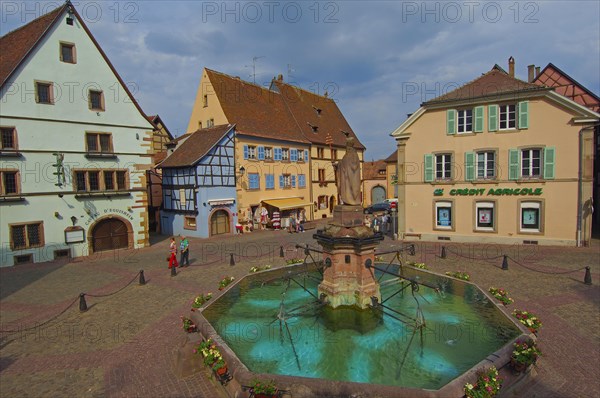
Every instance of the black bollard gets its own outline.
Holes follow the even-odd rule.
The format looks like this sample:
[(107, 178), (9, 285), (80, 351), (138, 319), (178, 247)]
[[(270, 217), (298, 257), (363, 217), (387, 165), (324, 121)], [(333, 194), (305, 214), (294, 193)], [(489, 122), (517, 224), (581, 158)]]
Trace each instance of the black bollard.
[(447, 257), (446, 254), (446, 250), (445, 246), (442, 246), (441, 252), (441, 256), (439, 256), (443, 259), (445, 259)]
[(234, 254), (235, 253), (231, 253), (230, 256), (230, 266), (234, 266), (235, 265)]
[(310, 253), (309, 245), (307, 243), (306, 246), (304, 250), (304, 253), (307, 257)]
[(502, 270), (508, 270), (508, 264), (507, 255), (503, 255)]
[(85, 293), (80, 293), (80, 299), (79, 306), (80, 312), (84, 312), (88, 310), (87, 304), (85, 300)]
[(146, 283), (144, 275), (144, 271), (142, 270), (140, 270), (139, 273), (139, 285), (145, 285)]
[(415, 246), (416, 245), (413, 244), (409, 245), (408, 251), (409, 255), (414, 256), (416, 253)]
[(170, 276), (173, 277), (177, 275), (177, 271), (175, 265), (173, 264), (171, 268), (171, 271)]
[(586, 270), (584, 278), (584, 283), (588, 285), (590, 285), (592, 284), (592, 280), (591, 276), (590, 267), (588, 266), (585, 267)]
[(285, 257), (283, 246), (280, 246), (280, 257), (283, 257), (281, 258)]

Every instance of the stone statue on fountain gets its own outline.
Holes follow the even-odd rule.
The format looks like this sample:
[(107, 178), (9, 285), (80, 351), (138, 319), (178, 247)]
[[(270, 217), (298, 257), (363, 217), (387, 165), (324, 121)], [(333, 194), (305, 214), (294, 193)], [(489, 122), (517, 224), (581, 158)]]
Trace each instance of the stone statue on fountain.
[(361, 197), (361, 188), (360, 161), (356, 149), (354, 148), (355, 140), (349, 133), (343, 132), (346, 136), (346, 153), (336, 167), (337, 185), (338, 194), (342, 205), (360, 206), (362, 202)]

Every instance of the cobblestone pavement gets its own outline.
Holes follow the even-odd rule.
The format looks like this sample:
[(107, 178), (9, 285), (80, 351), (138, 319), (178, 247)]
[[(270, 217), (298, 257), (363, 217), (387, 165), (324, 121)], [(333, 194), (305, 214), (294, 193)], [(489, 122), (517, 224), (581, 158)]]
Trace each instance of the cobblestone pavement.
[[(174, 372), (175, 353), (187, 339), (181, 329), (180, 315), (186, 314), (195, 295), (212, 291), (216, 296), (219, 279), (231, 275), (240, 278), (253, 266), (271, 265), (275, 267), (285, 264), (279, 253), (282, 245), (286, 259), (305, 257), (294, 245), (310, 243), (316, 248), (310, 231), (293, 235), (282, 231), (263, 231), (206, 240), (190, 239), (191, 266), (180, 269), (177, 277), (171, 277), (167, 267), (168, 237), (153, 237), (153, 246), (141, 250), (110, 252), (68, 262), (35, 264), (0, 269), (0, 330), (17, 332), (0, 334), (0, 397), (225, 397), (225, 391), (204, 373), (180, 378)], [(541, 318), (543, 326), (538, 335), (543, 355), (538, 362), (537, 375), (521, 393), (528, 397), (598, 397), (600, 391), (600, 241), (594, 241), (591, 248), (446, 244), (447, 259), (440, 259), (441, 243), (417, 243), (417, 254), (406, 259), (424, 263), (433, 271), (468, 271), (475, 282), (485, 289), (491, 286), (504, 287), (515, 301), (509, 308), (529, 309)], [(383, 251), (400, 246), (401, 242), (386, 239), (379, 248)], [(584, 266), (591, 266), (593, 285), (584, 285)], [(87, 312), (79, 312), (79, 295), (86, 292)], [(502, 254), (508, 254), (509, 270), (501, 270)], [(138, 272), (143, 268), (147, 284), (138, 286)], [(230, 265), (230, 253), (234, 253), (235, 266)]]

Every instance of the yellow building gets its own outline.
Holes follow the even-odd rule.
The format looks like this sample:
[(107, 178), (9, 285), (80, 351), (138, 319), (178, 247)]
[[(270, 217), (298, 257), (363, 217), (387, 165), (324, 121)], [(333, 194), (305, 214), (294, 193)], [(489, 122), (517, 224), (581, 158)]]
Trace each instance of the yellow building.
[[(333, 100), (324, 96), (320, 96), (284, 83), (282, 77), (273, 80), (269, 89), (219, 72), (204, 68), (187, 131), (191, 133), (199, 129), (222, 124), (236, 124), (235, 151), (235, 165), (238, 178), (236, 184), (239, 222), (249, 228), (252, 220), (256, 228), (262, 208), (267, 208), (271, 220), (277, 211), (285, 228), (289, 216), (303, 214), (306, 220), (328, 216), (337, 202), (337, 192), (332, 162), (345, 154), (345, 140), (344, 131), (357, 138)], [(365, 148), (359, 143), (358, 149), (361, 160)]]
[(453, 91), (425, 103), (391, 134), (398, 141), (398, 215), (399, 237), (407, 240), (536, 244), (558, 244), (569, 245), (584, 244), (590, 240), (593, 151), (592, 138), (593, 126), (600, 119), (600, 115), (556, 93), (551, 89), (519, 80), (514, 77), (514, 61), (511, 57), (508, 73), (497, 66), (482, 76)]

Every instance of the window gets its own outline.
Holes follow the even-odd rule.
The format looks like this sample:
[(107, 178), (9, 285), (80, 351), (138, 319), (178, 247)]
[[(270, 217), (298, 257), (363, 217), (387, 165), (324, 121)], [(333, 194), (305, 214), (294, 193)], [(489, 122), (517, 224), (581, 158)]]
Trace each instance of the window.
[(318, 169), (318, 181), (321, 183), (325, 182), (325, 169)]
[(320, 210), (327, 209), (328, 207), (328, 196), (326, 195), (320, 195), (322, 196), (318, 196), (318, 209)]
[(71, 43), (62, 43), (61, 41), (60, 46), (60, 61), (67, 63), (76, 63), (75, 50), (75, 45)]
[(477, 179), (495, 179), (495, 152), (491, 151), (484, 152), (477, 152)]
[(322, 158), (320, 159), (324, 158), (324, 148), (320, 147), (317, 147), (317, 158)]
[(89, 108), (94, 111), (104, 111), (104, 99), (103, 92), (98, 90), (89, 90)]
[(12, 149), (17, 150), (16, 129), (13, 127), (2, 127), (0, 130), (0, 150), (8, 149)]
[(80, 192), (115, 191), (128, 190), (127, 182), (126, 171), (122, 170), (109, 170), (76, 170), (74, 179), (75, 185), (75, 191)]
[(289, 174), (283, 174), (283, 188), (291, 188), (292, 186), (292, 176)]
[(530, 202), (524, 201), (520, 203), (520, 232), (541, 232), (541, 202)]
[(207, 120), (206, 127), (209, 128), (214, 126), (214, 120), (215, 119), (211, 118)]
[(457, 131), (459, 134), (462, 133), (473, 132), (472, 125), (472, 109), (468, 109), (466, 110), (459, 110), (457, 113)]
[(476, 230), (481, 231), (495, 231), (495, 202), (476, 202), (476, 221)]
[(521, 151), (521, 176), (531, 178), (539, 178), (541, 175), (541, 149), (525, 149)]
[(39, 247), (44, 246), (43, 226), (43, 222), (36, 222), (21, 224), (14, 224), (10, 225), (11, 241), (11, 250), (18, 250)]
[(7, 195), (14, 195), (19, 194), (19, 185), (18, 170), (0, 170), (0, 195), (4, 196)]
[(282, 148), (282, 161), (288, 161), (290, 160), (289, 153), (289, 149), (287, 148)]
[(202, 129), (202, 121), (199, 121), (198, 124), (198, 129)]
[(306, 178), (305, 174), (299, 174), (298, 177), (298, 184), (299, 188), (305, 188), (306, 186)]
[(516, 104), (510, 104), (508, 105), (499, 105), (499, 130), (516, 129)]
[(256, 147), (254, 146), (248, 146), (248, 159), (256, 159)]
[(195, 217), (192, 217), (186, 216), (185, 219), (184, 229), (195, 230), (196, 230), (197, 226)]
[(304, 162), (305, 160), (305, 156), (303, 155), (305, 155), (303, 150), (298, 150), (297, 153), (298, 161), (300, 162)]
[(273, 189), (275, 188), (274, 179), (274, 174), (266, 174), (265, 177), (265, 185), (266, 189)]
[(42, 104), (53, 104), (53, 96), (52, 83), (37, 82), (35, 83), (36, 91), (36, 102)]
[(109, 133), (86, 133), (86, 151), (92, 153), (113, 153), (112, 140), (112, 135)]
[(203, 96), (203, 107), (207, 107), (208, 105), (208, 96), (209, 95), (205, 94)]
[(271, 147), (265, 147), (264, 150), (264, 154), (265, 160), (273, 160), (273, 148)]
[(260, 183), (259, 174), (257, 173), (250, 173), (248, 174), (249, 188), (247, 189), (256, 190), (260, 189)]
[(437, 180), (450, 180), (452, 175), (451, 170), (451, 158), (452, 158), (451, 154), (439, 154), (435, 156), (436, 165), (435, 163), (435, 175)]
[(338, 158), (338, 154), (337, 149), (331, 149), (331, 159), (333, 160), (337, 160)]
[(453, 219), (452, 202), (440, 201), (435, 203), (435, 229), (453, 229)]

